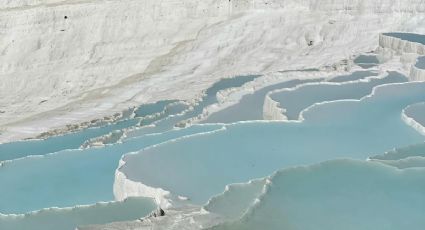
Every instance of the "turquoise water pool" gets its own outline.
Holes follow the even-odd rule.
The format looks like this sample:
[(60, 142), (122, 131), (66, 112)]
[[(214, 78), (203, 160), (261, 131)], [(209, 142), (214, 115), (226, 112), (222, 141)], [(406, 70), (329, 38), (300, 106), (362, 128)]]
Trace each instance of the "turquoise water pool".
[[(216, 94), (221, 90), (241, 86), (258, 76), (239, 77), (221, 81), (207, 90), (202, 100), (191, 109), (186, 102), (173, 100), (144, 105), (135, 110), (135, 115), (112, 123), (42, 140), (17, 142), (0, 146), (0, 157), (5, 161), (0, 164), (0, 214), (0, 230), (50, 229), (73, 229), (77, 226), (138, 219), (150, 213), (157, 206), (152, 200), (144, 198), (131, 198), (123, 202), (114, 202), (113, 188), (115, 173), (121, 158), (125, 164), (119, 169), (130, 180), (189, 198), (186, 202), (220, 215), (226, 223), (218, 225), (216, 229), (279, 229), (283, 226), (288, 229), (313, 229), (318, 226), (324, 226), (328, 229), (348, 229), (344, 222), (331, 222), (327, 216), (335, 216), (346, 219), (346, 223), (357, 223), (373, 214), (375, 219), (362, 222), (362, 229), (377, 229), (382, 226), (392, 229), (406, 229), (406, 220), (414, 227), (425, 226), (422, 220), (423, 208), (423, 173), (421, 168), (425, 166), (424, 137), (401, 120), (401, 111), (406, 108), (406, 114), (422, 122), (425, 83), (408, 83), (403, 75), (391, 71), (387, 76), (378, 76), (374, 71), (360, 71), (352, 74), (337, 76), (319, 84), (312, 82), (324, 80), (293, 80), (270, 85), (243, 97), (239, 103), (211, 115), (205, 122), (210, 124), (190, 125), (186, 128), (176, 128), (179, 123), (200, 115), (204, 108), (217, 102)], [(281, 98), (282, 105), (290, 105), (291, 117), (296, 118), (301, 113), (305, 121), (259, 121), (265, 96), (272, 90), (299, 87)], [(91, 138), (122, 130), (127, 136), (102, 147), (79, 149), (80, 145)], [(362, 207), (368, 209), (356, 215), (344, 215)], [(316, 214), (323, 205), (330, 208)], [(305, 216), (315, 216), (306, 223)], [(388, 151), (401, 146), (409, 147)], [(391, 191), (383, 195), (380, 191)], [(304, 110), (315, 103), (321, 103)], [(385, 218), (391, 218), (386, 224)]]
[(23, 215), (4, 217), (0, 215), (0, 228), (6, 230), (10, 229), (29, 230), (73, 230), (78, 226), (90, 224), (103, 224), (118, 221), (123, 221), (134, 220), (145, 216), (157, 208), (153, 200), (146, 198), (130, 198), (122, 202), (97, 203), (93, 205), (59, 209), (57, 208), (51, 208)]
[(345, 84), (335, 84), (321, 83), (320, 85), (314, 84), (306, 85), (294, 90), (288, 90), (274, 93), (270, 95), (271, 99), (280, 103), (280, 107), (285, 109), (284, 115), (290, 120), (295, 120), (299, 119), (300, 112), (313, 104), (325, 101), (349, 99), (359, 99), (371, 93), (373, 88), (379, 85), (391, 83), (404, 82), (408, 81), (406, 77), (396, 72), (389, 72), (388, 75), (382, 78), (371, 78), (367, 81), (350, 82)]
[(42, 155), (68, 149), (78, 149), (88, 140), (108, 134), (111, 132), (137, 126), (142, 122), (145, 123), (150, 123), (161, 118), (160, 116), (165, 117), (171, 113), (164, 112), (158, 116), (150, 117), (165, 110), (166, 107), (177, 101), (159, 101), (161, 102), (143, 105), (138, 108), (134, 111), (134, 115), (125, 116), (125, 118), (114, 122), (102, 125), (98, 127), (92, 127), (61, 135), (49, 137), (45, 139), (37, 140), (31, 140), (0, 144), (0, 161), (11, 160), (32, 155)]
[(258, 202), (248, 207), (242, 218), (212, 228), (216, 230), (263, 229), (284, 229), (293, 230), (297, 229), (312, 230), (318, 228), (331, 230), (348, 229), (389, 229), (393, 230), (402, 229), (421, 229), (425, 224), (423, 216), (425, 212), (425, 186), (423, 182), (425, 178), (425, 169), (400, 170), (378, 163), (348, 160), (336, 160), (311, 166), (295, 168), (280, 171), (271, 176), (271, 183), (265, 186), (263, 193), (258, 196)]
[(121, 144), (110, 145), (102, 148), (93, 148), (82, 150), (67, 150), (51, 154), (38, 157), (30, 157), (5, 163), (0, 169), (0, 182), (2, 186), (0, 200), (0, 213), (6, 214), (15, 213), (19, 214), (50, 207), (71, 207), (76, 205), (91, 204), (101, 201), (109, 201), (114, 199), (112, 189), (114, 181), (114, 173), (118, 165), (119, 160), (123, 154), (139, 150), (149, 146), (190, 134), (215, 130), (221, 128), (220, 124), (219, 125), (193, 126), (187, 129), (170, 131), (155, 135), (149, 135), (133, 139), (126, 141)]
[(418, 58), (416, 63), (415, 66), (416, 67), (420, 69), (425, 69), (425, 56), (422, 56)]
[(262, 89), (256, 91), (252, 94), (246, 95), (235, 105), (229, 107), (212, 114), (208, 116), (209, 117), (200, 123), (230, 123), (239, 121), (254, 120), (263, 120), (263, 112), (264, 98), (267, 93), (271, 91), (276, 89), (287, 88), (291, 88), (304, 83), (311, 82), (320, 81), (324, 79), (317, 79), (315, 80), (293, 80), (280, 83), (266, 87)]
[[(207, 135), (197, 136), (178, 141), (174, 141), (143, 151), (136, 155), (129, 155), (124, 158), (125, 164), (121, 169), (132, 181), (140, 181), (149, 186), (163, 188), (176, 194), (188, 197), (194, 202), (200, 204), (204, 203), (212, 196), (221, 192), (227, 184), (246, 181), (253, 178), (264, 177), (279, 169), (292, 166), (310, 164), (337, 158), (344, 158), (365, 159), (372, 155), (384, 152), (398, 146), (404, 146), (423, 141), (424, 137), (415, 131), (401, 120), (401, 110), (411, 104), (425, 100), (425, 83), (404, 83), (384, 86), (378, 89), (373, 97), (368, 97), (361, 101), (353, 100), (340, 101), (317, 106), (304, 113), (305, 121), (301, 123), (295, 122), (251, 122), (228, 125), (225, 130)], [(165, 176), (172, 174), (172, 178)]]
[(380, 63), (376, 55), (360, 55), (354, 59), (354, 63), (359, 66), (363, 68), (364, 69), (368, 69), (374, 67), (376, 67)]
[(405, 109), (405, 114), (409, 117), (413, 119), (418, 123), (424, 127), (425, 127), (425, 103), (419, 103), (410, 106)]
[(420, 43), (425, 45), (425, 35), (421, 34), (410, 33), (392, 32), (390, 33), (384, 33), (384, 35), (398, 38), (404, 40), (412, 42)]
[(155, 123), (153, 127), (142, 128), (131, 131), (126, 134), (128, 139), (130, 138), (148, 134), (151, 133), (156, 133), (163, 132), (172, 128), (181, 122), (183, 122), (188, 119), (197, 117), (198, 115), (202, 114), (204, 108), (208, 106), (218, 102), (216, 96), (219, 91), (235, 87), (240, 87), (246, 83), (251, 81), (258, 77), (258, 75), (254, 75), (250, 76), (240, 76), (229, 79), (224, 79), (214, 84), (209, 88), (206, 91), (200, 102), (195, 105), (190, 109), (181, 114), (174, 116), (166, 118)]

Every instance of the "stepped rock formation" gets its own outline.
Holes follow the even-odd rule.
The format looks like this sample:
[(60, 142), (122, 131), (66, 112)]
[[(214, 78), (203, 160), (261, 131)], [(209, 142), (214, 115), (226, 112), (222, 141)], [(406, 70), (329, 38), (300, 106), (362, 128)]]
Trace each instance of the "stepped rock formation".
[(397, 1), (383, 0), (378, 1), (356, 0), (305, 0), (301, 1), (289, 0), (189, 0), (185, 1), (167, 0), (160, 1), (148, 0), (99, 1), (95, 0), (1, 0), (0, 5), (0, 26), (2, 35), (0, 45), (0, 142), (31, 137), (70, 124), (82, 122), (112, 114), (138, 104), (167, 98), (191, 99), (220, 78), (252, 73), (263, 73), (295, 68), (318, 67), (335, 63), (354, 54), (375, 49), (379, 33), (404, 28), (418, 29), (417, 24), (423, 23), (423, 17), (416, 15), (425, 11), (424, 0)]

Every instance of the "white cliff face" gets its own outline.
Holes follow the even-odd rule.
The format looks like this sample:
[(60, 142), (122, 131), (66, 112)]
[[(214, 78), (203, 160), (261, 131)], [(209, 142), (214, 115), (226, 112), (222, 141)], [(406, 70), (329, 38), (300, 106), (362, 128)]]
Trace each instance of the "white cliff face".
[(335, 63), (354, 54), (375, 49), (379, 32), (397, 30), (407, 23), (416, 29), (418, 24), (423, 22), (423, 14), (414, 14), (424, 11), (424, 1), (414, 0), (404, 1), (328, 0), (324, 1), (314, 0), (297, 1), (293, 0), (235, 0), (205, 1), (195, 0), (181, 1), (169, 0), (159, 1), (149, 0), (143, 1), (135, 0), (111, 1), (31, 0), (20, 1), (0, 0), (0, 26), (2, 35), (0, 41), (0, 142), (32, 136), (66, 124), (80, 122), (110, 114), (141, 103), (168, 98), (191, 99), (218, 79), (242, 74), (270, 72), (288, 69), (316, 67)]
[[(122, 172), (118, 168), (115, 173), (115, 177), (113, 189), (115, 200), (122, 201), (130, 197), (138, 197), (142, 196), (151, 198), (155, 200), (156, 204), (160, 207), (167, 208), (171, 207), (171, 202), (165, 198), (170, 194), (169, 192), (159, 188), (153, 188), (145, 185), (139, 182), (135, 182), (131, 180), (127, 179), (126, 175)], [(120, 159), (120, 166), (125, 163)]]
[(263, 107), (263, 119), (266, 120), (287, 120), (287, 118), (284, 114), (284, 110), (280, 107), (279, 103), (270, 98), (270, 94), (265, 95), (265, 99)]
[(424, 55), (425, 53), (425, 45), (418, 43), (400, 39), (400, 38), (395, 37), (384, 34), (380, 34), (379, 37), (379, 43), (380, 47), (390, 49), (394, 51), (398, 54), (409, 53), (415, 53), (420, 55)]
[[(53, 110), (72, 102), (80, 105), (68, 106), (64, 110), (76, 110), (84, 102), (103, 97), (108, 93), (110, 85), (115, 88), (132, 83), (159, 71), (168, 61), (165, 56), (173, 53), (175, 48), (186, 41), (194, 39), (201, 28), (228, 15), (228, 10), (215, 1), (143, 1), (128, 0), (124, 1), (1, 1), (0, 24), (2, 31), (0, 46), (0, 110), (4, 112), (0, 117), (0, 126), (5, 126), (15, 121), (30, 117), (41, 112)], [(111, 109), (115, 103), (109, 104), (95, 104), (89, 107)], [(74, 121), (66, 118), (64, 122), (69, 123)], [(96, 111), (91, 111), (95, 116), (99, 116)], [(122, 103), (126, 99), (119, 99)]]
[(425, 69), (423, 69), (419, 68), (414, 65), (412, 65), (409, 78), (410, 78), (411, 81), (425, 81)]
[(424, 65), (425, 57), (422, 56), (417, 59), (415, 64), (411, 65), (410, 74), (409, 76), (412, 81), (425, 81), (425, 72)]
[(93, 89), (116, 85), (124, 79), (138, 73), (158, 71), (154, 66), (148, 67), (152, 60), (170, 52), (180, 42), (195, 38), (199, 29), (208, 24), (209, 18), (218, 18), (221, 13), (221, 8), (210, 8), (214, 1), (186, 1), (182, 3), (174, 1), (159, 2), (155, 1), (58, 1), (55, 5), (52, 1), (42, 2), (38, 1), (30, 2), (9, 1), (1, 4), (0, 25), (2, 29), (0, 65), (1, 83), (0, 88), (1, 108), (7, 112), (0, 118), (0, 125), (29, 116), (40, 111), (48, 110), (75, 100), (82, 99), (91, 95), (81, 95)]

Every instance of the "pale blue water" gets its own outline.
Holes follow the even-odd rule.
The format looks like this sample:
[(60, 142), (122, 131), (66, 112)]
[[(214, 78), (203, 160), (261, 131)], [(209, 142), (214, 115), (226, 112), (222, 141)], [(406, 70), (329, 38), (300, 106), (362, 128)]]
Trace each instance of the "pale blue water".
[(354, 63), (359, 66), (365, 69), (368, 69), (377, 66), (379, 63), (379, 61), (376, 55), (360, 55), (354, 59)]
[(286, 88), (291, 88), (304, 83), (311, 82), (320, 81), (324, 79), (311, 79), (309, 80), (292, 80), (285, 82), (269, 86), (256, 91), (252, 94), (247, 95), (243, 96), (241, 100), (237, 104), (224, 109), (210, 115), (208, 117), (206, 120), (202, 121), (202, 123), (230, 123), (239, 121), (254, 120), (263, 120), (263, 108), (265, 95), (272, 90)]
[(145, 135), (151, 133), (156, 133), (163, 132), (172, 128), (177, 124), (182, 121), (195, 117), (202, 114), (204, 108), (208, 106), (218, 102), (216, 96), (219, 91), (235, 87), (239, 87), (250, 81), (251, 81), (258, 77), (260, 77), (256, 75), (251, 76), (238, 76), (233, 78), (227, 79), (223, 79), (216, 83), (206, 90), (205, 94), (202, 99), (198, 104), (194, 106), (192, 110), (188, 111), (181, 115), (167, 118), (155, 123), (155, 127), (147, 127), (132, 131), (127, 133), (127, 137), (130, 138)]
[[(360, 102), (349, 100), (329, 103), (314, 107), (303, 115), (307, 119), (303, 123), (287, 122), (248, 122), (223, 125), (216, 124), (192, 126), (188, 128), (171, 130), (180, 122), (199, 115), (205, 107), (217, 102), (216, 95), (219, 90), (240, 86), (257, 76), (249, 76), (219, 81), (207, 90), (203, 100), (192, 110), (180, 115), (176, 115), (187, 109), (187, 105), (178, 101), (163, 101), (142, 106), (137, 110), (135, 119), (120, 120), (114, 123), (44, 140), (12, 143), (0, 146), (0, 160), (13, 159), (0, 165), (0, 213), (28, 213), (20, 216), (0, 216), (0, 229), (10, 230), (41, 229), (74, 229), (76, 225), (103, 223), (124, 220), (131, 220), (144, 216), (156, 207), (149, 199), (131, 199), (123, 203), (119, 202), (99, 205), (92, 205), (97, 202), (113, 200), (112, 190), (115, 171), (123, 154), (140, 150), (159, 143), (174, 140), (144, 151), (137, 155), (127, 155), (122, 170), (131, 180), (140, 181), (150, 186), (159, 187), (190, 198), (189, 202), (202, 205), (213, 196), (223, 192), (225, 185), (267, 176), (282, 168), (312, 164), (337, 158), (365, 159), (399, 146), (409, 146), (373, 158), (375, 163), (366, 163), (337, 161), (332, 163), (291, 171), (283, 182), (274, 178), (272, 186), (267, 185), (263, 179), (248, 185), (234, 185), (225, 193), (216, 197), (204, 208), (235, 221), (224, 226), (233, 229), (281, 229), (281, 227), (306, 229), (324, 226), (328, 229), (348, 229), (346, 223), (357, 223), (372, 215), (376, 218), (361, 225), (362, 229), (409, 229), (405, 223), (411, 223), (412, 229), (423, 226), (423, 173), (417, 169), (425, 165), (424, 138), (401, 120), (401, 110), (409, 105), (425, 101), (425, 83), (413, 83), (392, 85), (378, 88), (376, 95)], [(315, 86), (293, 98), (294, 104), (300, 103), (302, 107), (325, 100), (353, 99), (370, 93), (373, 86), (394, 82), (405, 82), (406, 78), (392, 71), (387, 78), (365, 82), (350, 83), (337, 89)], [(295, 86), (308, 80), (294, 80), (266, 87), (246, 96), (235, 106), (211, 116), (209, 122), (230, 122), (258, 119), (265, 96), (270, 90)], [(76, 149), (87, 139), (141, 125), (156, 124), (156, 127), (144, 127), (132, 132), (122, 144), (116, 143), (100, 148)], [(335, 82), (353, 81), (377, 75), (369, 71), (361, 71), (350, 75), (336, 77), (330, 80)], [(375, 167), (378, 161), (400, 168), (415, 168), (413, 173), (394, 173), (386, 168)], [(420, 120), (423, 114), (423, 106), (417, 104), (406, 112)], [(264, 186), (270, 189), (277, 188), (278, 193), (267, 193), (258, 205), (258, 209), (252, 205), (262, 195)], [(82, 204), (90, 206), (67, 209), (52, 209), (31, 213), (27, 212), (52, 207), (70, 207)], [(348, 221), (331, 225), (328, 216), (343, 218)], [(368, 209), (355, 216), (352, 211), (361, 207)], [(332, 208), (321, 211), (320, 215), (314, 214), (323, 206)], [(200, 134), (178, 140), (174, 139), (193, 134)], [(15, 160), (28, 154), (37, 156)], [(288, 194), (289, 200), (281, 200), (284, 194)], [(277, 210), (271, 221), (269, 215)], [(382, 195), (379, 191), (391, 191)], [(313, 216), (307, 222), (305, 216)], [(347, 212), (336, 212), (344, 208)], [(339, 189), (345, 186), (349, 189)], [(237, 221), (242, 216), (242, 222)]]
[[(291, 88), (304, 83), (321, 81), (325, 79), (307, 79), (305, 80), (292, 80), (268, 86), (254, 92), (253, 94), (245, 95), (237, 104), (224, 109), (210, 115), (201, 123), (230, 123), (239, 121), (256, 120), (263, 120), (263, 108), (265, 95), (269, 92), (278, 89)], [(377, 74), (373, 72), (369, 71), (358, 71), (351, 74), (339, 76), (333, 78), (328, 82), (340, 82), (357, 80), (372, 76), (376, 76)]]
[(146, 117), (142, 118), (141, 123), (140, 123), (142, 127), (145, 126), (150, 125), (154, 123), (158, 122), (168, 117), (173, 115), (177, 115), (183, 112), (188, 109), (188, 105), (186, 103), (182, 102), (173, 102), (175, 103), (168, 104), (164, 109), (159, 115), (150, 117)]
[(80, 207), (69, 208), (65, 209), (59, 209), (55, 208), (43, 210), (39, 212), (30, 213), (25, 215), (4, 217), (0, 216), (0, 229), (5, 230), (73, 230), (78, 226), (97, 224), (103, 224), (112, 222), (134, 220), (143, 217), (147, 215), (156, 209), (156, 204), (152, 199), (146, 198), (130, 198), (122, 202), (113, 202)]
[(167, 105), (178, 102), (178, 100), (166, 100), (162, 101), (159, 101), (155, 103), (148, 104), (140, 106), (139, 108), (134, 111), (136, 117), (144, 117), (158, 113), (161, 113)]
[(416, 63), (415, 66), (416, 67), (420, 69), (425, 69), (425, 56), (422, 56), (418, 58)]
[(266, 184), (266, 179), (258, 179), (260, 180), (255, 180), (250, 183), (245, 183), (239, 184), (229, 185), (229, 189), (224, 192), (224, 193), (210, 199), (208, 203), (203, 208), (208, 211), (217, 214), (219, 214), (229, 220), (235, 220), (242, 217), (244, 213), (248, 208), (254, 204), (256, 199), (263, 193), (263, 188)]
[(356, 71), (351, 74), (347, 75), (343, 75), (335, 77), (327, 81), (330, 82), (334, 82), (338, 83), (350, 81), (354, 81), (367, 78), (368, 77), (375, 76), (379, 75), (375, 72), (369, 71)]
[[(43, 140), (32, 140), (0, 144), (0, 161), (16, 159), (19, 158), (32, 155), (42, 155), (68, 149), (77, 149), (87, 140), (107, 134), (113, 131), (125, 129), (131, 127), (138, 126), (140, 122), (149, 123), (143, 120), (144, 117), (158, 113), (164, 110), (166, 106), (177, 101), (161, 101), (156, 103), (143, 105), (138, 108), (135, 112), (135, 118), (128, 118), (123, 120), (119, 120), (115, 122), (98, 127), (93, 127), (62, 135), (50, 137)], [(156, 118), (151, 118), (149, 122), (154, 122)], [(168, 113), (164, 113), (165, 115), (169, 115)]]
[(140, 121), (140, 119), (129, 119), (121, 121), (100, 127), (95, 127), (86, 129), (71, 133), (58, 136), (50, 137), (44, 140), (32, 140), (0, 144), (0, 161), (9, 160), (15, 159), (32, 155), (42, 155), (63, 150), (70, 149), (78, 149), (85, 141), (89, 139), (107, 134), (112, 131), (126, 128), (137, 125)]
[(385, 78), (379, 79), (372, 79), (367, 82), (356, 82), (339, 85), (326, 84), (318, 85), (309, 85), (303, 86), (296, 90), (279, 92), (269, 95), (273, 100), (279, 102), (281, 107), (286, 109), (285, 115), (287, 116), (289, 120), (297, 120), (302, 110), (318, 102), (327, 101), (347, 99), (359, 99), (371, 93), (373, 88), (378, 85), (401, 82), (406, 82), (408, 78), (396, 72), (390, 72)]
[(265, 229), (308, 230), (325, 229), (328, 230), (354, 230), (358, 229), (367, 230), (385, 229), (390, 230), (413, 229), (423, 229), (425, 222), (424, 216), (425, 212), (425, 169), (404, 170), (400, 171), (394, 168), (377, 163), (370, 163), (362, 161), (338, 160), (306, 167), (283, 170), (271, 177), (272, 184), (267, 187), (266, 193), (261, 196), (261, 201), (255, 206), (251, 207), (241, 220), (235, 221), (212, 229), (219, 230), (236, 230), (240, 229), (249, 230)]
[(305, 119), (304, 123), (264, 122), (241, 123), (226, 126), (226, 130), (212, 134), (193, 137), (170, 143), (146, 150), (137, 155), (129, 155), (125, 157), (126, 164), (121, 169), (131, 180), (140, 181), (149, 186), (160, 187), (186, 197), (190, 197), (193, 202), (200, 204), (204, 203), (212, 196), (221, 192), (227, 184), (247, 181), (253, 178), (264, 177), (279, 169), (297, 165), (310, 164), (337, 158), (346, 158), (365, 159), (369, 156), (384, 152), (397, 146), (403, 146), (424, 141), (425, 138), (403, 122), (400, 116), (401, 110), (408, 105), (425, 100), (425, 83), (407, 83), (383, 87), (379, 89), (376, 96), (360, 101), (343, 101), (331, 103), (315, 107), (305, 114)]
[(390, 33), (384, 33), (384, 35), (389, 36), (395, 37), (400, 39), (412, 42), (420, 43), (425, 45), (425, 35), (412, 33), (403, 33), (394, 32)]
[(100, 148), (81, 150), (66, 150), (50, 155), (45, 155), (41, 157), (33, 157), (17, 160), (7, 163), (0, 167), (0, 182), (1, 186), (0, 197), (0, 213), (8, 214), (11, 213), (24, 213), (49, 207), (70, 207), (83, 204), (91, 204), (101, 201), (109, 201), (114, 199), (112, 191), (115, 170), (122, 155), (126, 153), (139, 150), (149, 146), (179, 137), (192, 134), (219, 129), (222, 126), (216, 125), (193, 126), (186, 129), (169, 131), (158, 135), (149, 135), (129, 140), (121, 144), (117, 144)]
[(397, 160), (406, 159), (406, 158), (419, 156), (420, 157), (425, 157), (425, 143), (419, 143), (417, 144), (412, 145), (405, 147), (400, 147), (390, 151), (384, 154), (380, 154), (369, 158), (376, 160)]
[(420, 103), (418, 104), (412, 105), (407, 108), (406, 107), (405, 113), (407, 116), (412, 118), (417, 122), (423, 126), (425, 127), (425, 103)]
[[(218, 91), (228, 88), (240, 86), (258, 76), (242, 76), (234, 78), (221, 80), (206, 91), (206, 95), (201, 102), (194, 109), (181, 116), (170, 117), (168, 120), (163, 118), (170, 115), (170, 112), (179, 112), (186, 107), (173, 101), (165, 101), (143, 106), (136, 111), (136, 117), (145, 117), (149, 115), (162, 113), (154, 119), (161, 119), (165, 121), (149, 132), (138, 134), (136, 138), (128, 139), (122, 144), (109, 145), (102, 148), (79, 150), (64, 150), (52, 155), (27, 158), (6, 163), (0, 168), (0, 181), (3, 185), (0, 198), (0, 213), (24, 213), (49, 207), (67, 207), (79, 204), (90, 204), (100, 201), (108, 201), (113, 199), (112, 188), (115, 170), (122, 155), (129, 152), (136, 151), (148, 146), (186, 135), (218, 129), (220, 125), (194, 126), (187, 129), (170, 131), (156, 135), (144, 135), (154, 132), (163, 132), (172, 129), (177, 122), (200, 114), (204, 107), (217, 102), (215, 95)], [(51, 138), (41, 141), (34, 141), (38, 148), (34, 148), (27, 143), (19, 142), (8, 144), (2, 146), (5, 151), (4, 158), (14, 159), (18, 156), (23, 156), (56, 152), (63, 149), (78, 148), (82, 142), (93, 137), (103, 135), (114, 130), (120, 130), (127, 127), (136, 126), (141, 119), (137, 118), (119, 122), (103, 127), (83, 130), (79, 132)], [(5, 147), (15, 146), (17, 150), (13, 152)], [(148, 119), (144, 122), (155, 122)], [(21, 154), (18, 150), (23, 150)]]

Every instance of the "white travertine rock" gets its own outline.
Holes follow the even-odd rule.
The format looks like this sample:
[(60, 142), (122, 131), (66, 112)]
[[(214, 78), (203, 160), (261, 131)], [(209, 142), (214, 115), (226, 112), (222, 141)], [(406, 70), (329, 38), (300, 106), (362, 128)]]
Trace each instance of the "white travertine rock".
[(32, 137), (44, 132), (77, 123), (103, 117), (139, 104), (170, 98), (191, 100), (218, 79), (249, 73), (262, 73), (290, 69), (311, 68), (334, 64), (355, 54), (375, 49), (379, 33), (398, 30), (407, 26), (413, 31), (421, 30), (424, 20), (425, 3), (421, 0), (381, 0), (377, 1), (359, 0), (208, 0), (164, 1), (148, 0), (0, 0), (0, 119), (0, 142)]
[[(425, 61), (425, 57), (422, 56), (415, 60), (414, 64), (411, 65), (411, 67), (409, 77), (411, 81), (425, 81), (425, 71), (423, 62)], [(419, 67), (418, 65), (419, 63)]]
[(418, 68), (414, 65), (412, 65), (410, 74), (409, 79), (412, 81), (425, 81), (425, 69), (422, 69)]
[(425, 53), (425, 45), (418, 43), (405, 40), (391, 36), (386, 35), (384, 34), (380, 34), (379, 37), (379, 43), (380, 47), (387, 48), (389, 48), (395, 51), (399, 54), (408, 53), (416, 53), (420, 55), (424, 55)]
[(416, 121), (416, 120), (411, 117), (407, 116), (405, 110), (403, 110), (402, 115), (402, 119), (406, 124), (410, 126), (414, 129), (421, 134), (425, 136), (425, 127)]
[(284, 114), (285, 110), (280, 107), (280, 104), (272, 99), (271, 98), (269, 94), (265, 96), (265, 99), (263, 109), (263, 119), (266, 120), (287, 120), (287, 118)]
[[(120, 201), (127, 199), (129, 197), (139, 197), (141, 196), (146, 197), (153, 198), (159, 207), (166, 208), (171, 207), (171, 203), (166, 198), (170, 193), (166, 191), (159, 188), (153, 188), (145, 185), (139, 182), (135, 182), (127, 179), (126, 175), (122, 172), (118, 168), (115, 173), (115, 178), (113, 187), (113, 191), (115, 198), (115, 200)], [(120, 167), (125, 161), (120, 160)]]
[[(425, 103), (417, 103), (419, 104), (414, 104), (409, 106), (404, 109), (403, 109), (401, 118), (405, 123), (413, 128), (418, 132), (425, 136), (425, 124), (423, 123), (423, 119), (421, 119), (421, 115), (422, 115), (423, 118), (423, 112), (421, 111), (425, 111)], [(419, 110), (412, 113), (412, 109), (415, 110)], [(420, 115), (415, 114), (416, 112), (417, 113), (422, 114)], [(415, 117), (418, 116), (420, 117)]]

